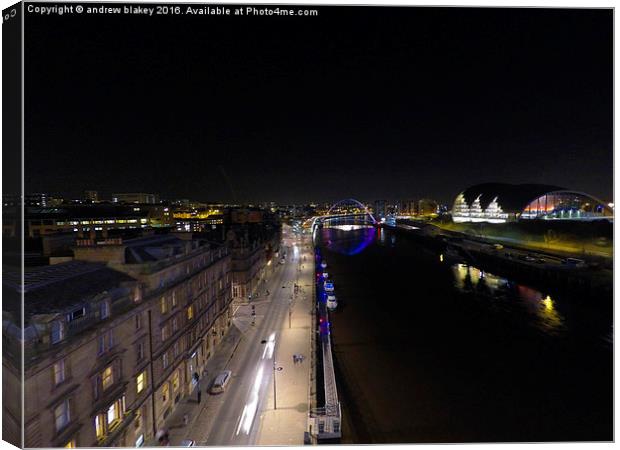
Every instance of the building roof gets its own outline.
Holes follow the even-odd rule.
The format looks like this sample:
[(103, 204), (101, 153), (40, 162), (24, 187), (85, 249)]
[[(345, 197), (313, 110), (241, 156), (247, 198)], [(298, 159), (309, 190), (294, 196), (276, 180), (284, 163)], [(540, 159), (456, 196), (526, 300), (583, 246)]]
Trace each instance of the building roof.
[[(79, 304), (99, 294), (106, 293), (112, 294), (121, 287), (121, 283), (135, 281), (131, 276), (108, 267), (103, 263), (96, 263), (80, 261), (72, 261), (65, 263), (40, 267), (26, 268), (24, 272), (24, 311), (26, 321), (31, 315), (61, 312), (74, 305)], [(19, 269), (3, 266), (3, 291), (13, 299), (7, 307), (19, 316), (19, 303), (15, 304), (21, 291), (21, 276)]]
[(134, 206), (124, 206), (104, 204), (98, 204), (96, 205), (88, 205), (52, 207), (45, 207), (41, 208), (35, 207), (27, 207), (25, 213), (26, 219), (83, 219), (106, 218), (134, 217), (148, 217), (149, 206), (142, 208), (138, 211), (134, 211)]
[(521, 184), (491, 183), (473, 185), (462, 192), (466, 202), (470, 205), (480, 195), (480, 205), (484, 210), (497, 196), (498, 202), (501, 206), (503, 211), (509, 213), (519, 213), (532, 201), (541, 196), (554, 191), (566, 191), (566, 189), (558, 186), (538, 184)]

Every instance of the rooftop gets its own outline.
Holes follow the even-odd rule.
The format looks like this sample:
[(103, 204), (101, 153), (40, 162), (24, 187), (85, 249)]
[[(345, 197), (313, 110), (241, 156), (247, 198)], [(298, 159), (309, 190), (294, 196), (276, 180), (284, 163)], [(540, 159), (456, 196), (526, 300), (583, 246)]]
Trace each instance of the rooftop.
[[(114, 294), (118, 289), (124, 290), (120, 283), (135, 281), (131, 276), (108, 267), (103, 263), (97, 263), (78, 261), (73, 261), (65, 263), (49, 266), (26, 268), (24, 275), (24, 311), (26, 319), (35, 314), (45, 314), (61, 312), (75, 304), (79, 304), (102, 293)], [(19, 315), (19, 298), (21, 281), (19, 269), (3, 266), (3, 291), (11, 297), (11, 301), (6, 305), (8, 310)]]

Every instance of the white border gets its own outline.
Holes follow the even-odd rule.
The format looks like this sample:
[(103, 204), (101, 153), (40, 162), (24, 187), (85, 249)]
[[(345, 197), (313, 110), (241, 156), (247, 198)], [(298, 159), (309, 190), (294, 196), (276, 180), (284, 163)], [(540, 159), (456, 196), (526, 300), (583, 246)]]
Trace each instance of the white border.
[[(289, 4), (327, 6), (339, 5), (380, 6), (441, 6), (448, 7), (452, 6), (471, 7), (527, 7), (538, 8), (542, 7), (559, 8), (615, 8), (616, 1), (577, 1), (573, 0), (539, 1), (514, 1), (506, 2), (479, 0), (474, 2), (462, 0), (450, 0), (446, 2), (429, 0), (424, 2), (403, 0), (373, 1), (338, 0), (332, 3), (324, 2), (315, 2), (298, 0), (242, 1), (223, 0), (217, 1), (202, 1), (190, 0), (186, 1), (173, 0), (169, 1), (151, 1), (147, 3), (189, 3), (212, 4)], [(611, 443), (599, 444), (561, 443), (559, 444), (538, 444), (536, 448), (548, 449), (585, 448), (593, 445), (597, 448), (608, 448), (616, 445)], [(487, 449), (491, 447), (531, 448), (531, 444), (467, 444), (468, 449)], [(617, 48), (617, 37), (615, 31), (615, 19), (614, 17), (614, 113), (617, 98), (615, 89), (616, 81), (615, 65)], [(616, 414), (615, 408), (618, 404), (618, 395), (614, 379), (614, 438), (618, 423), (618, 414)], [(400, 448), (407, 447), (418, 449), (436, 448), (438, 445), (395, 445)], [(615, 113), (614, 114), (614, 175), (618, 168), (615, 156), (615, 132), (618, 128)], [(22, 193), (24, 188), (24, 181), (23, 146), (24, 132), (22, 126)], [(0, 5), (3, 10), (16, 3), (8, 0), (0, 0)], [(0, 441), (0, 450), (16, 448), (4, 441)], [(618, 204), (617, 198), (619, 198), (614, 176), (614, 202)], [(614, 324), (618, 323), (618, 311), (614, 306)], [(616, 365), (615, 350), (614, 346), (614, 375), (618, 374)], [(395, 447), (394, 445), (387, 446), (379, 445), (372, 447), (389, 449)], [(614, 222), (614, 235), (618, 236), (617, 222)], [(614, 272), (614, 289), (619, 275)], [(2, 113), (0, 109), (0, 134), (2, 129)], [(22, 43), (24, 30), (23, 15), (22, 13)], [(107, 3), (130, 3), (122, 1), (113, 1)], [(0, 82), (1, 78), (2, 61), (0, 57)], [(22, 46), (22, 74), (23, 72), (23, 44)], [(0, 32), (0, 49), (2, 45), (2, 38)], [(25, 96), (22, 88), (22, 103)], [(0, 405), (2, 401), (1, 388), (0, 390)], [(57, 2), (61, 3), (80, 3), (78, 2)], [(22, 268), (23, 266), (23, 247), (22, 249)], [(0, 160), (0, 171), (3, 166)], [(22, 401), (25, 395), (22, 391)], [(460, 446), (466, 444), (451, 444)], [(22, 222), (22, 236), (24, 230)], [(22, 363), (24, 356), (22, 351)]]

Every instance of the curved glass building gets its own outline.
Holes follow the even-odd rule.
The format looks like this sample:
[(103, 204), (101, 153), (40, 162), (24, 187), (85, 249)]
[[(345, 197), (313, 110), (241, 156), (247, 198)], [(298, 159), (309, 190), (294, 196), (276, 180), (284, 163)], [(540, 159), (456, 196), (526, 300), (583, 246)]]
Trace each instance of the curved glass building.
[(521, 184), (517, 185), (498, 183), (486, 183), (469, 187), (458, 195), (453, 203), (452, 216), (454, 222), (483, 222), (500, 223), (510, 221), (533, 219), (550, 220), (586, 220), (613, 219), (613, 210), (602, 201), (586, 193), (569, 190), (558, 186), (531, 184)]

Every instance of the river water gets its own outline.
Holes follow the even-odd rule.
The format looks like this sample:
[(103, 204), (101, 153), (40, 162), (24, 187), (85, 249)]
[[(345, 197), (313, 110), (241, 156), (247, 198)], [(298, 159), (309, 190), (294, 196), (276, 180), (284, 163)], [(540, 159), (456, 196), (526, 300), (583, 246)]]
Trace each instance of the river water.
[(326, 271), (335, 285), (338, 307), (331, 317), (334, 354), (343, 413), (343, 443), (543, 442), (548, 441), (609, 441), (613, 439), (613, 335), (611, 298), (573, 298), (553, 291), (545, 292), (493, 274), (491, 268), (472, 267), (428, 248), (405, 234), (383, 229), (347, 226), (320, 228), (314, 238), (328, 264)]

